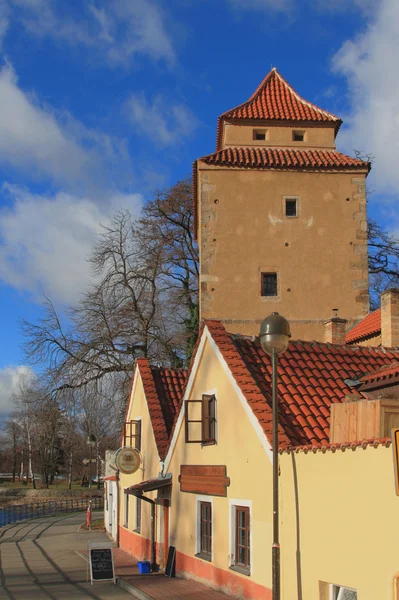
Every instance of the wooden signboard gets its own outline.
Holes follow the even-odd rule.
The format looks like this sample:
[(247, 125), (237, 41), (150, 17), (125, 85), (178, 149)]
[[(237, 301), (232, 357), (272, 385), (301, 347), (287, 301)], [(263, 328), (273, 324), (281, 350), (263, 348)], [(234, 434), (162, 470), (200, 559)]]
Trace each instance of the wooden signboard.
[(89, 564), (91, 583), (93, 586), (94, 581), (113, 581), (115, 584), (115, 578), (112, 548), (112, 543), (102, 542), (89, 542), (88, 546), (89, 558)]
[(170, 577), (174, 577), (175, 575), (175, 566), (176, 550), (174, 546), (170, 546), (169, 549), (166, 567), (165, 570), (165, 576)]
[(230, 484), (230, 478), (226, 476), (226, 466), (204, 465), (181, 465), (181, 471), (179, 476), (180, 488), (182, 492), (186, 492), (200, 494), (227, 497), (227, 488)]

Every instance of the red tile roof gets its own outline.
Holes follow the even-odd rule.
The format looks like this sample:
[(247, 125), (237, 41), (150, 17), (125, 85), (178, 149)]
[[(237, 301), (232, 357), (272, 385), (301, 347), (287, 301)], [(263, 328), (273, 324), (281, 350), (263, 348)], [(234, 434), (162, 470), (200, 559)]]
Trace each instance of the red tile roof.
[(365, 449), (372, 446), (372, 447), (376, 448), (380, 445), (387, 448), (392, 444), (392, 437), (385, 437), (383, 438), (372, 438), (342, 443), (326, 444), (322, 444), (302, 446), (297, 446), (293, 448), (279, 448), (279, 454), (286, 453), (296, 452), (294, 453), (304, 452), (305, 454), (310, 452), (314, 453), (319, 452), (325, 453), (327, 451), (335, 452), (339, 450), (343, 452), (348, 449), (354, 451), (359, 448)]
[[(347, 394), (361, 394), (343, 383), (345, 379), (357, 379), (363, 375), (399, 359), (399, 351), (389, 351), (378, 348), (327, 344), (314, 342), (291, 341), (287, 350), (279, 359), (279, 386), (280, 424), (279, 445), (283, 448), (294, 446), (311, 446), (329, 443), (329, 429), (330, 407), (332, 403), (342, 402)], [(269, 441), (272, 437), (271, 382), (271, 359), (261, 348), (258, 340), (244, 336), (228, 334), (222, 324), (217, 321), (207, 321), (206, 325), (253, 412), (258, 419)]]
[(369, 384), (373, 384), (386, 385), (391, 380), (398, 378), (399, 374), (399, 362), (394, 362), (389, 365), (385, 365), (379, 369), (373, 372), (366, 374), (358, 380), (361, 381), (364, 386)]
[(141, 376), (155, 438), (160, 458), (164, 459), (167, 453), (170, 440), (170, 436), (175, 418), (178, 413), (181, 403), (183, 391), (186, 379), (187, 371), (183, 369), (172, 369), (152, 366), (148, 360), (144, 358), (140, 358), (136, 362), (138, 368)]
[(339, 118), (332, 114), (303, 99), (276, 70), (272, 69), (248, 101), (224, 113), (219, 117), (218, 122), (216, 149), (220, 151), (224, 124), (226, 119), (246, 119), (309, 122), (333, 122), (337, 133), (342, 122)]
[(284, 148), (260, 147), (229, 147), (201, 158), (200, 160), (210, 165), (219, 165), (232, 167), (266, 169), (274, 168), (281, 169), (302, 169), (344, 170), (351, 169), (366, 171), (370, 171), (370, 164), (361, 160), (353, 158), (336, 151), (329, 150)]
[(381, 331), (381, 309), (377, 309), (368, 315), (358, 323), (351, 328), (346, 334), (346, 338), (345, 339), (346, 343), (352, 343), (357, 342), (379, 335)]

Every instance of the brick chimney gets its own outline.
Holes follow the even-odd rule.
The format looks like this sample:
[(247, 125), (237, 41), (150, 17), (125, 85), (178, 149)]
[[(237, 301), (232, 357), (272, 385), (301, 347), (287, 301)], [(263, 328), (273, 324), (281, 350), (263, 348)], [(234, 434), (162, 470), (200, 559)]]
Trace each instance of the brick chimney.
[(399, 289), (393, 288), (387, 290), (381, 294), (381, 344), (385, 347), (392, 347), (399, 346)]
[(333, 316), (328, 320), (324, 322), (324, 342), (327, 343), (343, 345), (345, 341), (347, 320), (338, 317), (338, 309), (333, 309)]

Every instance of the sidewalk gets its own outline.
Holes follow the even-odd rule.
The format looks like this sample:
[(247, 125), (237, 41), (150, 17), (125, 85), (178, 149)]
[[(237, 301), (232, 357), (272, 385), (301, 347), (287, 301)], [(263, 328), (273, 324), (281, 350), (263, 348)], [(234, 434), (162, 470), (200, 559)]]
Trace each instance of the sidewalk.
[[(131, 556), (119, 548), (113, 548), (114, 567), (118, 585), (133, 596), (142, 600), (205, 600), (227, 600), (231, 597), (192, 580), (177, 578), (168, 578), (162, 573), (155, 573), (147, 575), (140, 575), (137, 565), (137, 561)], [(88, 554), (87, 550), (82, 550), (78, 554), (88, 561)]]

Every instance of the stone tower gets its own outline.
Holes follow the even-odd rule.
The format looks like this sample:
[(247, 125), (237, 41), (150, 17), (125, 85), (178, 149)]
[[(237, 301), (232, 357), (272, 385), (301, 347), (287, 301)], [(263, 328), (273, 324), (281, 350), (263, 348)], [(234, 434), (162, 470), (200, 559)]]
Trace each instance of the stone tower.
[(273, 311), (277, 311), (290, 321), (293, 338), (323, 340), (323, 323), (331, 317), (333, 308), (339, 308), (339, 317), (348, 320), (348, 326), (367, 315), (369, 307), (368, 286), (367, 230), (365, 180), (371, 165), (336, 151), (335, 138), (342, 122), (339, 118), (302, 99), (274, 68), (266, 77), (248, 101), (222, 114), (218, 120), (216, 152), (196, 160), (193, 173), (194, 191), (195, 231), (200, 249), (200, 319), (221, 319), (232, 333), (257, 334), (261, 320)]

